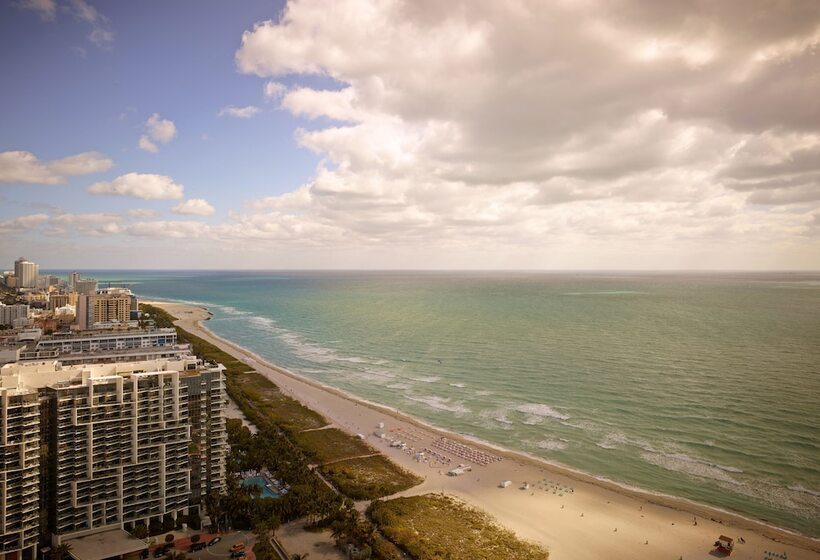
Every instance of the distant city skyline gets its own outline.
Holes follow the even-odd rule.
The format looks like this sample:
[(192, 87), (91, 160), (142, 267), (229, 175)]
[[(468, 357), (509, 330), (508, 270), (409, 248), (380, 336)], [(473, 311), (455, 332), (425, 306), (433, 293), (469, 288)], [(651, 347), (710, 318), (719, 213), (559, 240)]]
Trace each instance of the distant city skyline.
[(217, 269), (818, 270), (820, 263), (820, 2), (737, 1), (692, 6), (635, 0), (539, 3), (515, 2), (292, 1), (103, 3), (92, 0), (17, 0), (0, 6), (0, 99), (0, 268), (7, 271), (22, 254), (44, 269)]

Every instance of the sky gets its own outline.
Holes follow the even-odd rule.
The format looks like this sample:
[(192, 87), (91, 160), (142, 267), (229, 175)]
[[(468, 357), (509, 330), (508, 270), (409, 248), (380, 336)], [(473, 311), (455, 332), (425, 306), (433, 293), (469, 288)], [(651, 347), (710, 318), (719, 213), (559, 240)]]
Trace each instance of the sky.
[(190, 1), (10, 0), (0, 3), (0, 270), (22, 255), (46, 268), (248, 269), (819, 270), (820, 259), (820, 1), (503, 0), (390, 0)]

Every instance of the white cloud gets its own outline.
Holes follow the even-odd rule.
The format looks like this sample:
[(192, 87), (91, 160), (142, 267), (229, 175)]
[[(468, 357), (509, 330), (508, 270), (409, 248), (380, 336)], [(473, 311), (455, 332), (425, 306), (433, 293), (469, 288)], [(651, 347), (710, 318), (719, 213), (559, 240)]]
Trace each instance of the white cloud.
[(204, 199), (198, 198), (192, 198), (177, 205), (172, 208), (173, 213), (187, 215), (192, 215), (209, 216), (215, 214), (215, 208)]
[(108, 26), (108, 18), (103, 15), (93, 6), (84, 0), (70, 0), (65, 8), (77, 19), (91, 25), (92, 29), (87, 38), (98, 47), (104, 49), (110, 48), (114, 40), (114, 32)]
[(269, 81), (265, 83), (264, 90), (264, 94), (267, 99), (272, 100), (277, 99), (283, 95), (287, 91), (287, 87), (283, 84), (275, 81)]
[(52, 216), (48, 224), (50, 227), (46, 234), (53, 236), (76, 235), (97, 236), (119, 234), (122, 230), (120, 224), (122, 216), (115, 213), (93, 213), (75, 214), (68, 213)]
[(46, 162), (40, 161), (32, 152), (22, 151), (0, 152), (0, 182), (15, 183), (43, 184), (52, 185), (64, 183), (67, 176), (92, 174), (108, 170), (113, 166), (112, 160), (98, 152), (86, 152), (60, 159)]
[(114, 34), (112, 31), (102, 28), (94, 28), (88, 36), (88, 39), (97, 46), (101, 48), (106, 48), (110, 46), (114, 39)]
[(36, 12), (43, 20), (52, 21), (56, 18), (56, 10), (57, 6), (55, 0), (20, 0), (15, 4), (22, 9)]
[(154, 113), (145, 123), (146, 133), (139, 138), (138, 147), (143, 150), (156, 154), (159, 150), (158, 144), (167, 144), (173, 140), (177, 134), (177, 130), (174, 122), (168, 119), (163, 119), (158, 113)]
[(522, 266), (541, 266), (525, 257), (545, 251), (565, 255), (631, 255), (680, 251), (682, 255), (744, 243), (762, 254), (781, 250), (785, 242), (801, 248), (820, 209), (820, 111), (815, 95), (820, 73), (814, 54), (820, 3), (775, 7), (762, 0), (743, 3), (744, 18), (737, 18), (737, 6), (713, 3), (695, 13), (686, 5), (634, 0), (614, 4), (597, 0), (575, 3), (501, 3), (493, 1), (430, 3), (294, 0), (287, 3), (278, 21), (263, 21), (244, 33), (236, 58), (238, 70), (265, 78), (265, 90), (280, 77), (324, 76), (341, 84), (334, 89), (271, 86), (284, 108), (296, 116), (336, 121), (297, 132), (297, 142), (323, 157), (314, 178), (292, 192), (251, 202), (248, 213), (233, 216), (238, 223), (225, 229), (232, 235), (319, 243), (331, 247), (354, 242), (363, 247), (401, 246), (417, 256), (454, 247), (522, 254)]
[(150, 222), (141, 222), (129, 225), (124, 229), (131, 236), (143, 237), (176, 238), (189, 238), (204, 237), (210, 235), (210, 229), (208, 225), (201, 222), (191, 221), (154, 221)]
[(91, 24), (94, 24), (106, 21), (106, 20), (94, 7), (83, 0), (71, 0), (70, 4), (70, 8), (76, 17), (81, 20)]
[(147, 135), (141, 135), (138, 142), (138, 147), (143, 150), (152, 153), (158, 153), (159, 149), (157, 145), (150, 140)]
[(129, 216), (140, 219), (147, 219), (154, 218), (158, 216), (158, 212), (156, 210), (144, 208), (134, 208), (127, 211)]
[(132, 172), (118, 177), (111, 181), (98, 182), (87, 188), (90, 194), (127, 196), (149, 200), (154, 199), (179, 199), (183, 197), (184, 187), (174, 182), (170, 177), (156, 174), (144, 174)]
[(260, 111), (259, 107), (251, 106), (240, 107), (228, 106), (219, 111), (218, 116), (230, 116), (236, 118), (241, 118), (246, 119), (252, 117)]
[(9, 234), (22, 233), (37, 228), (49, 219), (49, 216), (45, 214), (31, 214), (33, 215), (20, 216), (16, 218), (8, 220), (0, 221), (0, 233), (5, 234)]

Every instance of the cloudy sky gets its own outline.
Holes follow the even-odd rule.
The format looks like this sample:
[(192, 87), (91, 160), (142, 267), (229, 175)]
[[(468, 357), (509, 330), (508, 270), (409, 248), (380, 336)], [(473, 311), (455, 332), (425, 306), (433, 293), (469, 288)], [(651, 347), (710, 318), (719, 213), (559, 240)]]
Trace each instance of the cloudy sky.
[(665, 2), (653, 0), (460, 1), (418, 0), (293, 0), (289, 2), (12, 0), (0, 6), (0, 270), (22, 254), (48, 268), (247, 268), (820, 269), (820, 1), (761, 0)]

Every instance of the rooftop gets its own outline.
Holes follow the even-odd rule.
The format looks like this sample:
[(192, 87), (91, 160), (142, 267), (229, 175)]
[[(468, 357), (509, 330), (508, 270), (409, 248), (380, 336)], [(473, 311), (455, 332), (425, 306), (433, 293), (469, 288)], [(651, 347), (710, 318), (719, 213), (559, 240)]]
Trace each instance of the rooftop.
[(116, 529), (67, 540), (64, 543), (70, 545), (70, 556), (76, 560), (100, 560), (124, 555), (144, 550), (149, 547), (145, 542), (134, 537), (122, 529)]

